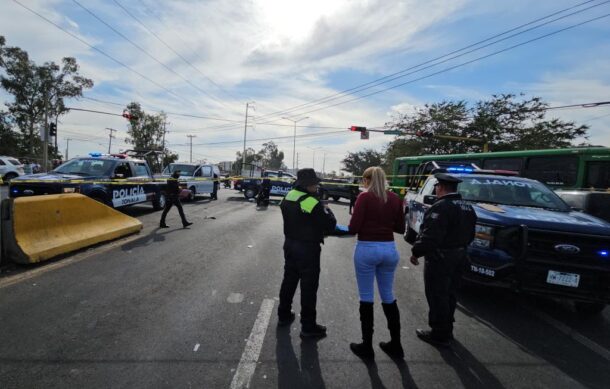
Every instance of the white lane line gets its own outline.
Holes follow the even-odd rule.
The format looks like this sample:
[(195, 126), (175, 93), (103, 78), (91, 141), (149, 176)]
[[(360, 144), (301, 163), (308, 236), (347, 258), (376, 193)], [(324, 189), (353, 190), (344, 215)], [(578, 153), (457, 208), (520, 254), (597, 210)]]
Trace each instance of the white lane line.
[(198, 342), (194, 347), (193, 351), (196, 352), (197, 352), (200, 346), (200, 345)]
[(539, 312), (533, 309), (527, 309), (531, 313), (552, 326), (558, 330), (590, 350), (609, 361), (610, 361), (610, 351), (586, 337), (582, 335), (572, 328), (565, 324), (553, 318), (547, 314), (542, 312)]
[(249, 388), (250, 382), (255, 370), (256, 366), (263, 344), (266, 332), (275, 303), (274, 299), (264, 299), (249, 337), (232, 381), (230, 388), (235, 389)]

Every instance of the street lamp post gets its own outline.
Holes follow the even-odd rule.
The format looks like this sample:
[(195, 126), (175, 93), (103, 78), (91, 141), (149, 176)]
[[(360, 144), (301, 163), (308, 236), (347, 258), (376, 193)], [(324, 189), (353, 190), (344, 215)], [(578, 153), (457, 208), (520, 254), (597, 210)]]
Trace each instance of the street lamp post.
[(294, 125), (293, 142), (293, 151), (292, 166), (293, 172), (295, 169), (295, 160), (296, 140), (296, 123), (305, 119), (307, 119), (310, 117), (303, 117), (296, 120), (287, 117), (283, 117), (283, 119), (290, 121), (292, 121)]
[(309, 149), (313, 151), (312, 162), (312, 167), (314, 170), (315, 172), (315, 156), (316, 150), (321, 150), (322, 148), (323, 147), (318, 147), (314, 148), (310, 147), (306, 147)]

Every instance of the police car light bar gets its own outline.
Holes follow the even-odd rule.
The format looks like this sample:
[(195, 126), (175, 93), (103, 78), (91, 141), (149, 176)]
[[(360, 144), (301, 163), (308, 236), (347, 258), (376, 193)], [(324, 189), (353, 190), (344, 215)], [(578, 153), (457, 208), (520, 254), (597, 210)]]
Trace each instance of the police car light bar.
[(454, 172), (467, 173), (471, 173), (475, 170), (473, 168), (463, 167), (450, 167), (446, 169), (448, 173), (449, 172)]
[(599, 256), (607, 258), (610, 254), (610, 252), (607, 250), (602, 250), (598, 251), (598, 253)]
[(101, 152), (90, 152), (89, 155), (90, 156), (95, 158), (100, 157), (103, 155)]

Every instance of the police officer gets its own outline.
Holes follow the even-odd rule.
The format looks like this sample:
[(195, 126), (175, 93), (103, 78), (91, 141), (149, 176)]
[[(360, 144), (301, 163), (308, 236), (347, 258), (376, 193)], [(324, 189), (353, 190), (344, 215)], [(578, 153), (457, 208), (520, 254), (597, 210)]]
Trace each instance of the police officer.
[(461, 196), (457, 191), (457, 187), (461, 180), (446, 173), (438, 173), (433, 176), (439, 181), (435, 186), (437, 201), (426, 211), (419, 235), (412, 248), (411, 264), (419, 265), (418, 257), (425, 256), (424, 274), (425, 292), (429, 307), (429, 324), (431, 330), (416, 329), (417, 336), (422, 340), (434, 345), (447, 346), (453, 337), (452, 333), (456, 303), (456, 291), (466, 259), (466, 247), (474, 239), (475, 233), (476, 213), (470, 205), (462, 200)]
[(267, 207), (269, 205), (271, 186), (271, 181), (269, 177), (265, 177), (262, 181), (260, 190), (257, 197), (257, 206), (263, 206)]
[(280, 300), (278, 310), (278, 326), (288, 325), (294, 321), (296, 315), (291, 310), (292, 302), (297, 286), (300, 281), (301, 301), (301, 337), (326, 337), (326, 327), (316, 323), (316, 310), (317, 292), (319, 281), (321, 245), (325, 232), (334, 231), (336, 224), (336, 219), (328, 207), (322, 204), (316, 196), (320, 180), (312, 168), (298, 170), (296, 180), (293, 188), (282, 201), (280, 207), (283, 215), (285, 241), (283, 246), (285, 262), (284, 269), (284, 275), (280, 291)]
[(164, 209), (162, 213), (160, 224), (160, 228), (169, 228), (165, 222), (166, 216), (169, 211), (173, 205), (177, 206), (182, 222), (184, 228), (185, 228), (193, 224), (193, 223), (187, 221), (180, 201), (180, 194), (181, 190), (179, 184), (180, 171), (177, 170), (172, 173), (171, 178), (167, 179), (166, 201)]

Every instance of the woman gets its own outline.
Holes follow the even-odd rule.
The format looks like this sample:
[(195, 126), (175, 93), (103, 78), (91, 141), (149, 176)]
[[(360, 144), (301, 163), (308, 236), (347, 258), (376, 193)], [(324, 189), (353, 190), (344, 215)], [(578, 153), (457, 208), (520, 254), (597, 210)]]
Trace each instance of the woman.
[(350, 348), (357, 355), (363, 358), (374, 358), (374, 352), (372, 347), (373, 323), (374, 282), (376, 277), (384, 313), (387, 320), (391, 338), (390, 342), (380, 342), (380, 348), (392, 357), (402, 358), (404, 354), (400, 340), (400, 317), (398, 307), (393, 292), (393, 285), (394, 275), (399, 259), (399, 255), (394, 242), (393, 232), (403, 234), (405, 230), (405, 223), (402, 202), (398, 196), (386, 189), (386, 175), (380, 167), (370, 167), (363, 172), (362, 183), (365, 191), (358, 196), (349, 226), (350, 233), (357, 234), (357, 242), (354, 255), (355, 270), (360, 298), (360, 316), (362, 335), (362, 343), (351, 343)]

